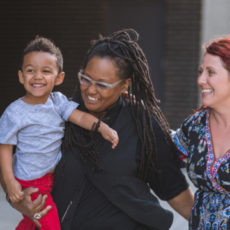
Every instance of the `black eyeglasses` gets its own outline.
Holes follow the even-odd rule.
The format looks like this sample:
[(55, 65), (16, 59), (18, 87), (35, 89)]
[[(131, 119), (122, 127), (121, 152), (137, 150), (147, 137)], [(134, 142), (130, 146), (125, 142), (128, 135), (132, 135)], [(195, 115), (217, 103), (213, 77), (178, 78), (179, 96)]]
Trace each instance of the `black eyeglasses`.
[(90, 85), (94, 85), (96, 87), (98, 91), (103, 91), (104, 89), (104, 91), (112, 88), (119, 84), (119, 83), (123, 81), (124, 80), (120, 80), (113, 83), (109, 83), (97, 81), (92, 80), (91, 78), (85, 75), (80, 71), (78, 74), (78, 78), (80, 83), (81, 84), (87, 87), (92, 86)]

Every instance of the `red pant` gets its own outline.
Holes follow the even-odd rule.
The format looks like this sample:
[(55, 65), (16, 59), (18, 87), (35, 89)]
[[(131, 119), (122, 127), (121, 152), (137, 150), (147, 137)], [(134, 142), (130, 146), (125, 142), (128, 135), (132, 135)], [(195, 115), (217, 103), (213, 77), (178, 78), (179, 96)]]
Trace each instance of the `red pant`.
[[(48, 215), (43, 216), (39, 221), (42, 226), (39, 230), (59, 230), (61, 229), (56, 206), (51, 196), (51, 192), (53, 184), (53, 175), (51, 174), (46, 174), (46, 175), (38, 179), (33, 180), (29, 181), (22, 181), (24, 180), (17, 179), (21, 185), (22, 185), (23, 189), (32, 186), (39, 189), (39, 191), (31, 195), (31, 199), (33, 200), (37, 198), (39, 194), (45, 195), (46, 193), (47, 197), (46, 202), (44, 207), (47, 207), (48, 205), (52, 206), (51, 210), (46, 214)], [(34, 230), (36, 226), (33, 221), (29, 218), (27, 216), (23, 215), (24, 218), (22, 220), (18, 225), (15, 230)]]

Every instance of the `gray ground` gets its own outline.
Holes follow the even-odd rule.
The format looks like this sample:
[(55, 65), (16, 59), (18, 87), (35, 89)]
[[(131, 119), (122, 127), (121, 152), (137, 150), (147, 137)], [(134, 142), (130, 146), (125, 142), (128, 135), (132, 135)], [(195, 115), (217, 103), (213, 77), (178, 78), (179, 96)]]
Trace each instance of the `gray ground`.
[[(5, 199), (5, 196), (2, 190), (1, 185), (0, 187), (0, 230), (14, 230), (17, 225), (17, 224), (21, 218), (21, 215), (10, 206)], [(170, 230), (187, 230), (187, 221), (182, 217), (170, 208), (166, 202), (162, 202), (162, 205), (167, 208), (174, 212), (174, 222)], [(194, 190), (193, 186), (192, 189)]]

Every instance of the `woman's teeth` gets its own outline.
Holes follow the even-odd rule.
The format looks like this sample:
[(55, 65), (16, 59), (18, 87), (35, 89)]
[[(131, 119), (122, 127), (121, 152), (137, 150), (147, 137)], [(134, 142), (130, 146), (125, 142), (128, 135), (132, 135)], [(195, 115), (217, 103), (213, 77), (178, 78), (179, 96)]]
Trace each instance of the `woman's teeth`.
[(89, 96), (88, 95), (88, 99), (93, 101), (97, 101), (99, 99)]
[(214, 91), (211, 89), (205, 89), (201, 90), (201, 93), (212, 93)]

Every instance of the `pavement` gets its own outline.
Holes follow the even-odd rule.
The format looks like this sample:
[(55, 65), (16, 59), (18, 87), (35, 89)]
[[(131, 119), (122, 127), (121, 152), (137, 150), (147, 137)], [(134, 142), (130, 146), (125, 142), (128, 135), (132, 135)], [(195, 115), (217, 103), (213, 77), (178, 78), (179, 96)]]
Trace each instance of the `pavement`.
[(0, 185), (0, 230), (14, 230), (18, 223), (22, 217), (22, 215), (11, 207), (8, 203), (5, 198), (5, 195)]
[[(10, 206), (6, 200), (5, 197), (4, 193), (0, 185), (0, 230), (14, 230), (18, 223), (22, 217), (20, 213), (19, 213)], [(170, 229), (171, 230), (186, 230), (188, 229), (188, 225), (187, 221), (172, 209), (167, 203), (168, 202), (160, 201), (163, 207), (164, 207), (172, 211), (174, 215), (174, 219), (173, 224)], [(194, 192), (195, 189), (192, 185), (191, 187)]]

